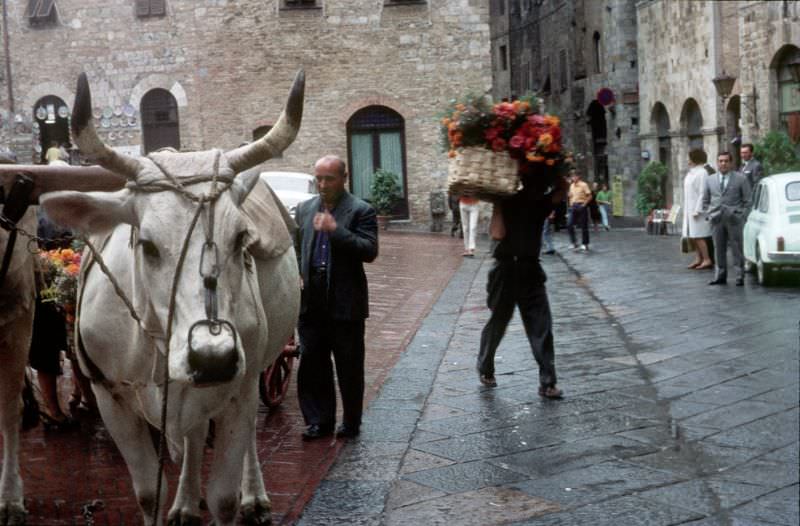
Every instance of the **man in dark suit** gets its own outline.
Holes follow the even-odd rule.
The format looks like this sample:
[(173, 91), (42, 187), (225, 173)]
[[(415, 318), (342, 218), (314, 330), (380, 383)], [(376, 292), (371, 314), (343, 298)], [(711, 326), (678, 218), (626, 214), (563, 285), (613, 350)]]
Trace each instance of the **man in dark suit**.
[(749, 143), (741, 145), (740, 153), (742, 161), (741, 172), (748, 180), (752, 190), (760, 179), (764, 177), (764, 172), (762, 164), (758, 160), (753, 157), (753, 145)]
[(365, 355), (364, 334), (365, 320), (368, 316), (368, 292), (363, 263), (373, 261), (378, 255), (376, 212), (370, 205), (345, 190), (347, 175), (345, 163), (338, 157), (330, 155), (320, 158), (314, 166), (319, 195), (299, 205), (296, 214), (298, 226), (296, 245), (299, 255), (303, 287), (298, 328), (302, 350), (298, 374), (298, 397), (307, 428), (303, 434), (304, 441), (333, 435), (336, 410), (336, 399), (331, 358), (333, 352), (343, 408), (343, 422), (336, 431), (337, 437), (352, 438), (360, 433), (364, 387), (364, 363)]
[(742, 236), (744, 223), (750, 207), (751, 193), (750, 185), (745, 176), (732, 170), (732, 158), (729, 152), (721, 152), (718, 156), (718, 173), (706, 177), (702, 201), (702, 209), (712, 224), (712, 235), (714, 246), (716, 271), (714, 279), (708, 285), (722, 285), (727, 283), (727, 267), (726, 254), (729, 243), (734, 257), (734, 266), (737, 273), (736, 286), (744, 285), (744, 260), (742, 248)]

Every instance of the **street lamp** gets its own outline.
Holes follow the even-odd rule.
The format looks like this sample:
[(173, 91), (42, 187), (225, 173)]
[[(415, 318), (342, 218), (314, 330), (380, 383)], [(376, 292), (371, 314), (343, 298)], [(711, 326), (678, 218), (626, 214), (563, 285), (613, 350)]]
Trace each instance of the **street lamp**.
[(723, 105), (725, 100), (729, 97), (737, 78), (726, 74), (723, 74), (722, 76), (711, 79), (714, 85), (718, 95), (723, 99)]

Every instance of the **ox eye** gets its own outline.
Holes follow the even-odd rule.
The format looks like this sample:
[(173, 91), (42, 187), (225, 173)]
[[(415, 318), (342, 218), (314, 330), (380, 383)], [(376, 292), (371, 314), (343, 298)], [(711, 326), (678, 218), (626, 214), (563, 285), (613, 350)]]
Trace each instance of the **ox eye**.
[(152, 258), (159, 258), (159, 252), (156, 246), (152, 241), (146, 240), (140, 240), (139, 243), (145, 256)]

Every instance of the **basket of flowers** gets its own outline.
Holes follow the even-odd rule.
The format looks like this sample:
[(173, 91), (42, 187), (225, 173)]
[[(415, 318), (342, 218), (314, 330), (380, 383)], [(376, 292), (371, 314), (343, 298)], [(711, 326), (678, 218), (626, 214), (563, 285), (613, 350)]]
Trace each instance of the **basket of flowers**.
[(39, 291), (43, 302), (51, 302), (63, 313), (68, 327), (74, 323), (78, 280), (81, 262), (81, 247), (79, 242), (73, 242), (71, 248), (48, 250), (39, 250), (40, 271), (44, 282), (44, 287)]
[(560, 121), (556, 116), (539, 114), (540, 103), (532, 94), (510, 102), (492, 103), (487, 97), (470, 95), (460, 101), (452, 101), (441, 120), (442, 141), (449, 151), (448, 189), (451, 193), (472, 195), (489, 199), (516, 194), (520, 187), (519, 166), (526, 163), (544, 163), (549, 166), (555, 165), (562, 157)]

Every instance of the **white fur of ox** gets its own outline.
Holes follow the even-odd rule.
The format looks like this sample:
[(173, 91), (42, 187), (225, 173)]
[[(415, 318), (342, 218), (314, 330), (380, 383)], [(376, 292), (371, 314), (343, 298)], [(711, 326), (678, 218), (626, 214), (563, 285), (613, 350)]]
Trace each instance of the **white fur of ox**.
[[(150, 193), (137, 191), (136, 186), (163, 179), (162, 167), (173, 176), (204, 175), (218, 158), (220, 176), (234, 175), (223, 154), (213, 151), (184, 154), (164, 151), (139, 160), (142, 168), (133, 187), (112, 193), (55, 192), (41, 197), (41, 204), (52, 219), (75, 230), (105, 237), (101, 256), (143, 321), (137, 323), (96, 263), (89, 268), (82, 282), (78, 329), (85, 352), (80, 366), (89, 374), (103, 419), (126, 461), (146, 524), (161, 523), (151, 512), (156, 494), (158, 460), (147, 425), (160, 426), (164, 366), (168, 367), (170, 382), (166, 433), (173, 459), (183, 461), (179, 485), (169, 513), (170, 520), (182, 525), (201, 518), (201, 464), (209, 419), (216, 423), (216, 441), (205, 499), (217, 525), (235, 524), (239, 508), (268, 522), (269, 504), (256, 454), (255, 437), (259, 373), (277, 357), (295, 327), (299, 308), (299, 279), (296, 259), (290, 236), (280, 214), (269, 217), (272, 227), (263, 231), (278, 232), (282, 241), (272, 244), (272, 257), (255, 259), (250, 251), (263, 229), (242, 212), (249, 193), (235, 188), (223, 193), (214, 206), (213, 233), (219, 250), (218, 317), (230, 321), (235, 329), (234, 339), (199, 332), (196, 343), (213, 355), (235, 347), (237, 371), (229, 379), (201, 387), (196, 386), (187, 352), (191, 324), (206, 318), (205, 292), (199, 271), (202, 248), (210, 225), (204, 212), (191, 234), (177, 289), (171, 341), (166, 341), (169, 299), (178, 258), (198, 204), (171, 190)], [(186, 187), (195, 195), (209, 194), (212, 182), (204, 182)], [(251, 192), (268, 201), (274, 199), (260, 182)], [(166, 497), (166, 483), (162, 483), (161, 503)], [(169, 343), (169, 363), (163, 358)]]
[[(23, 485), (19, 470), (18, 457), (22, 402), (21, 395), (31, 338), (34, 310), (35, 286), (32, 254), (27, 250), (25, 238), (18, 238), (8, 273), (0, 290), (0, 426), (3, 436), (2, 474), (0, 478), (0, 526), (23, 524), (25, 517), (23, 502)], [(36, 220), (34, 211), (30, 208), (17, 225), (28, 232), (35, 232)], [(0, 260), (6, 249), (8, 233), (0, 228)]]

